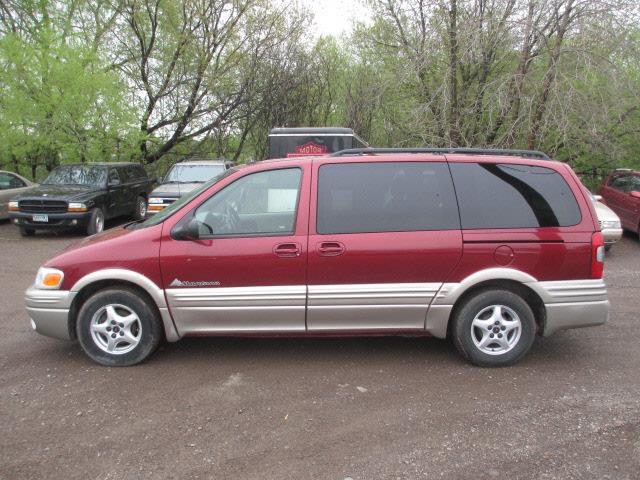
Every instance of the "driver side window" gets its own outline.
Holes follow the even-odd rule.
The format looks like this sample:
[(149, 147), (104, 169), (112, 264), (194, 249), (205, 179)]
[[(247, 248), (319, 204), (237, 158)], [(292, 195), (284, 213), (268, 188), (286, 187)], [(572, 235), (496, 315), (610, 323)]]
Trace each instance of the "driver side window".
[(299, 168), (284, 169), (259, 172), (244, 176), (218, 192), (196, 209), (195, 216), (199, 223), (200, 234), (204, 236), (263, 235), (277, 235), (292, 234), (295, 228), (296, 210), (299, 195), (302, 172)]

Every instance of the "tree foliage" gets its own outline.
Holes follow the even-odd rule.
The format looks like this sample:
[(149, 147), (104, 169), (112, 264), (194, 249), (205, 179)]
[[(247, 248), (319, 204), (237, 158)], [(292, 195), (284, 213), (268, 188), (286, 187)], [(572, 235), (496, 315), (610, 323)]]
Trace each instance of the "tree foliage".
[(537, 148), (571, 164), (580, 172), (623, 166), (640, 166), (640, 100), (640, 31), (635, 0), (362, 0), (373, 13), (371, 22), (358, 25), (350, 36), (311, 38), (306, 30), (313, 18), (297, 2), (256, 0), (1, 0), (0, 5), (0, 122), (3, 134), (0, 162), (15, 169), (49, 168), (61, 162), (102, 160), (114, 158), (138, 160), (161, 170), (176, 159), (194, 154), (225, 157), (240, 161), (265, 157), (267, 130), (280, 126), (348, 126), (375, 146), (452, 146)]

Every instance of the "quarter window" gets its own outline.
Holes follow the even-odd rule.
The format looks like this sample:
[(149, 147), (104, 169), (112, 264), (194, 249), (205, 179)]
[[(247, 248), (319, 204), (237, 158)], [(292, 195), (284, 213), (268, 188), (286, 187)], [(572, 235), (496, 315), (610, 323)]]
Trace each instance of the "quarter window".
[(524, 228), (570, 226), (578, 224), (581, 219), (580, 209), (569, 186), (558, 172), (549, 168), (512, 164), (470, 163), (451, 163), (451, 167), (460, 209), (462, 227), (466, 229), (493, 228)]
[(200, 225), (200, 232), (202, 236), (213, 235), (282, 235), (293, 234), (302, 173), (299, 168), (290, 168), (253, 173), (240, 178), (217, 193), (197, 208), (195, 216)]
[(451, 177), (446, 164), (441, 162), (370, 162), (363, 163), (329, 164), (321, 166), (319, 171), (318, 192), (317, 232), (321, 234), (390, 232), (459, 229), (459, 219)]

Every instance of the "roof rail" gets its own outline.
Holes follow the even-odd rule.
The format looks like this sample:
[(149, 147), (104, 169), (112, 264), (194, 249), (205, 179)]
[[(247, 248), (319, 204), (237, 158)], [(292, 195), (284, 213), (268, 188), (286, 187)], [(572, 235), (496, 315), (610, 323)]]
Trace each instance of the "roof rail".
[(360, 148), (358, 149), (347, 149), (336, 152), (330, 155), (333, 157), (364, 155), (386, 154), (393, 153), (403, 153), (418, 154), (422, 153), (451, 154), (486, 155), (505, 156), (515, 156), (534, 159), (551, 160), (546, 154), (540, 151), (530, 150), (508, 149), (492, 149), (470, 148)]

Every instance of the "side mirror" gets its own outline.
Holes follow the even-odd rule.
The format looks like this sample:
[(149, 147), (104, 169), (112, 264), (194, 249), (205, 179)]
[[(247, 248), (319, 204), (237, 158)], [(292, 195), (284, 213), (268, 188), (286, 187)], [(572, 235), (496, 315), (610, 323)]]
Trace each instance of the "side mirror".
[(157, 181), (158, 184), (162, 184), (163, 178), (162, 176), (158, 176), (156, 181)]
[(181, 222), (172, 229), (171, 233), (171, 237), (175, 240), (190, 240), (188, 241), (198, 240), (200, 237), (200, 222), (195, 218), (191, 218), (186, 224)]
[(632, 197), (635, 198), (640, 199), (640, 191), (632, 191), (628, 194)]
[(596, 201), (600, 201), (602, 200), (602, 196), (600, 195), (593, 195), (593, 196)]

